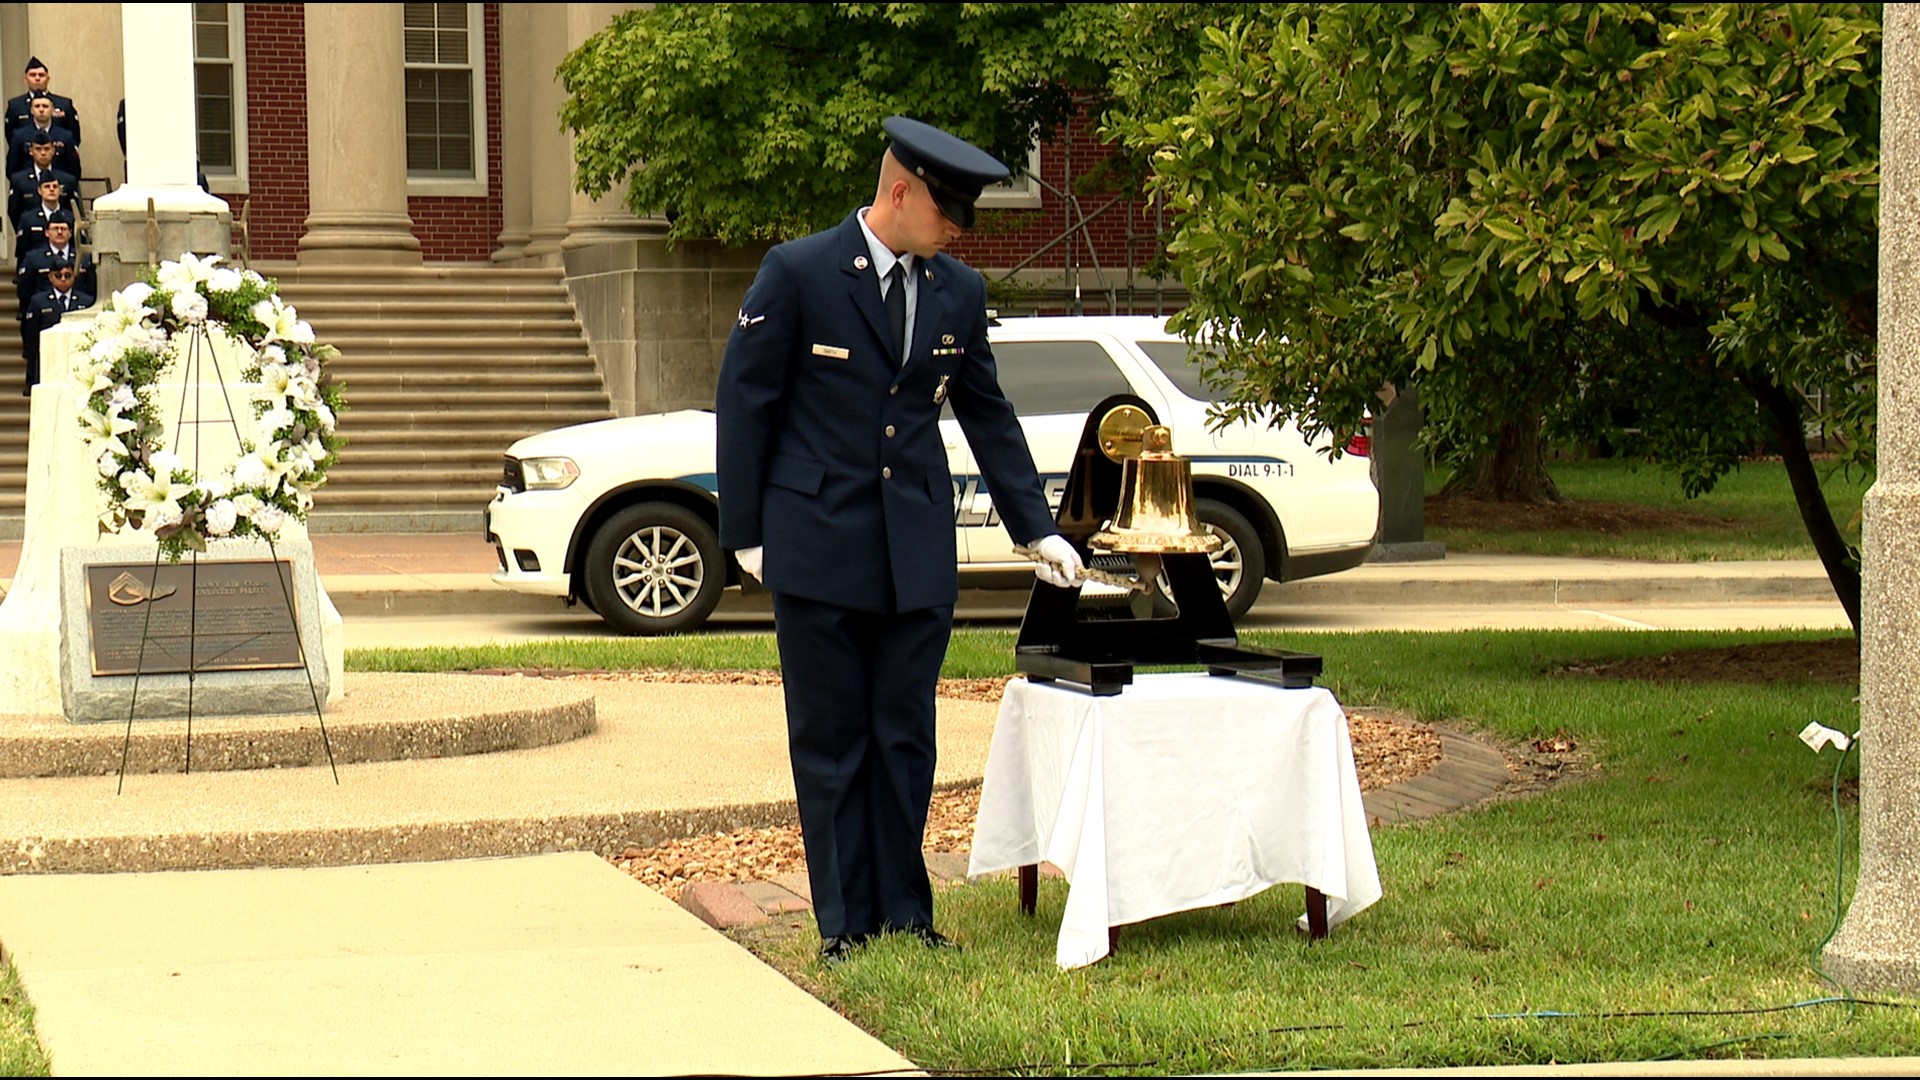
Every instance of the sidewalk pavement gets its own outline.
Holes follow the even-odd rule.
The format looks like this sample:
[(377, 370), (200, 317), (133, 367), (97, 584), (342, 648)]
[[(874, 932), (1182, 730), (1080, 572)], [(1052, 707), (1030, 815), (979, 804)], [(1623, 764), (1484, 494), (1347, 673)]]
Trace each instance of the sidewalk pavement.
[[(556, 745), (452, 758), (343, 765), (337, 786), (326, 767), (129, 775), (119, 796), (112, 775), (0, 780), (0, 849), (17, 873), (0, 874), (0, 944), (18, 967), (58, 1073), (840, 1073), (913, 1067), (711, 930), (805, 911), (805, 878), (691, 889), (676, 907), (588, 852), (791, 818), (780, 692), (771, 688), (606, 681), (595, 685), (597, 729)], [(1387, 563), (1284, 587), (1351, 610), (1391, 603), (1474, 603), (1499, 594), (1596, 605), (1651, 589), (1683, 603), (1807, 601), (1825, 586), (1816, 564), (1653, 564), (1454, 556), (1441, 564)], [(315, 536), (318, 569), (353, 626), (402, 621), (406, 613), (521, 602), (486, 580), (493, 552), (475, 537)], [(1386, 822), (1472, 804), (1498, 788), (1505, 768), (1496, 750), (1450, 735), (1440, 768), (1368, 798), (1369, 815)], [(1610, 1075), (1914, 1075), (1916, 1062), (1867, 1059), (1844, 1062), (1709, 1062), (1606, 1067)], [(938, 781), (957, 784), (980, 778), (996, 710), (990, 704), (941, 701)], [(937, 875), (964, 875), (964, 859), (934, 858)], [(0, 545), (0, 577), (10, 576), (19, 545)]]

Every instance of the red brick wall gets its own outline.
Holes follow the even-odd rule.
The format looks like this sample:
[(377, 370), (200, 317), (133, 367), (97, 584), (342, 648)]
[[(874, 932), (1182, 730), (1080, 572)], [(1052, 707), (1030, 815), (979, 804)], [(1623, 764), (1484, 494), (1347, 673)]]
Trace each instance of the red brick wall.
[(253, 258), (263, 260), (290, 260), (297, 256), (297, 244), (308, 211), (308, 140), (306, 122), (306, 77), (302, 5), (293, 3), (250, 3), (243, 5), (247, 95), (249, 214)]
[(502, 171), (500, 17), (499, 4), (484, 4), (485, 50), (484, 90), (485, 103), (487, 195), (478, 197), (410, 196), (407, 202), (415, 236), (421, 241), (424, 257), (429, 262), (489, 261), (502, 228)]
[[(248, 168), (252, 253), (257, 260), (290, 260), (297, 257), (297, 243), (309, 211), (304, 18), (300, 4), (248, 3), (244, 7), (247, 78)], [(502, 175), (499, 5), (485, 3), (485, 107), (488, 195), (475, 197), (409, 197), (407, 207), (427, 262), (488, 261), (502, 227), (501, 190)]]
[[(1073, 264), (1089, 272), (1097, 264), (1112, 278), (1124, 278), (1128, 263), (1142, 267), (1158, 253), (1154, 214), (1137, 195), (1125, 197), (1092, 219), (1086, 230), (1056, 244), (1027, 265), (1027, 270), (1062, 270)], [(978, 227), (951, 252), (970, 264), (985, 268), (1010, 269), (1042, 246), (1057, 239), (1075, 219), (1066, 200), (1043, 187), (1039, 209), (983, 211)], [(1076, 179), (1084, 176), (1113, 152), (1096, 137), (1094, 121), (1082, 113), (1056, 141), (1041, 148), (1041, 179), (1058, 191), (1074, 192)], [(1080, 213), (1094, 214), (1119, 192), (1098, 192), (1078, 195)]]

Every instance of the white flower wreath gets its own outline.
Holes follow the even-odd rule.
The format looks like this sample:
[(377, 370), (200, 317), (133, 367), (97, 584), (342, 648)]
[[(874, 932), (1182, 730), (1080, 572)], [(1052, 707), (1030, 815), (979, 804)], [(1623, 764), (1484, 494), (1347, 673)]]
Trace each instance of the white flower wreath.
[[(343, 395), (322, 367), (338, 350), (315, 342), (313, 330), (278, 296), (275, 284), (254, 271), (217, 267), (218, 256), (200, 259), (188, 253), (117, 293), (95, 318), (74, 373), (88, 399), (79, 416), (110, 503), (98, 522), (102, 534), (151, 524), (163, 550), (176, 561), (184, 550), (206, 551), (208, 538), (277, 537), (289, 517), (302, 521), (344, 442), (336, 433), (336, 418), (344, 407)], [(209, 477), (199, 476), (162, 444), (166, 433), (153, 397), (156, 383), (192, 335), (217, 330), (250, 347), (255, 355), (240, 377), (268, 444), (245, 442), (231, 467)]]

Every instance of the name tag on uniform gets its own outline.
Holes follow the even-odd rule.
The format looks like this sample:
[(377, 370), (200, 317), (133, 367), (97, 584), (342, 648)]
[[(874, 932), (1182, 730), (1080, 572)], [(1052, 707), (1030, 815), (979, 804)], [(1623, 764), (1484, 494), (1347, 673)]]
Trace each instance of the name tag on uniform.
[(811, 350), (813, 355), (834, 359), (845, 360), (850, 358), (850, 349), (815, 343)]

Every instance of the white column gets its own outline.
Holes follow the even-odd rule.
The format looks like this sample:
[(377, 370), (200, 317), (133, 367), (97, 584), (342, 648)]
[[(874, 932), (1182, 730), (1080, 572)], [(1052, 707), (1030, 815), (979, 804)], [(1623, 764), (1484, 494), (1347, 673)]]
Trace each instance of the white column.
[[(184, 3), (122, 4), (121, 17), (129, 167), (128, 182), (93, 202), (94, 242), (102, 296), (131, 282), (145, 263), (177, 259), (183, 253), (226, 256), (231, 250), (231, 216), (226, 202), (202, 190), (197, 184), (192, 24), (192, 5)], [(112, 110), (82, 111), (86, 124), (83, 154), (96, 142), (114, 142)]]
[[(182, 3), (122, 5), (121, 15), (126, 94), (128, 183), (96, 202), (96, 209), (137, 209), (144, 213), (147, 198), (154, 198), (158, 209), (226, 210), (226, 203), (200, 189), (197, 183), (192, 24), (192, 4)], [(89, 138), (82, 152), (99, 140), (113, 141), (113, 114), (96, 108), (84, 117)]]

